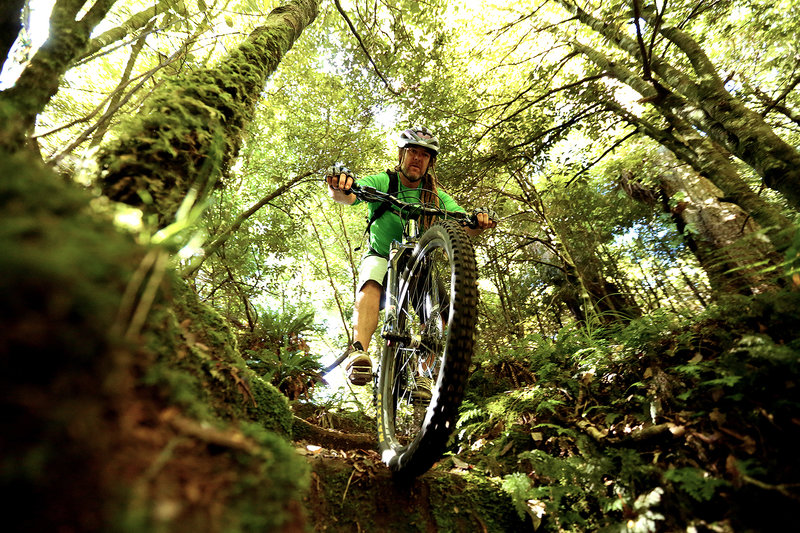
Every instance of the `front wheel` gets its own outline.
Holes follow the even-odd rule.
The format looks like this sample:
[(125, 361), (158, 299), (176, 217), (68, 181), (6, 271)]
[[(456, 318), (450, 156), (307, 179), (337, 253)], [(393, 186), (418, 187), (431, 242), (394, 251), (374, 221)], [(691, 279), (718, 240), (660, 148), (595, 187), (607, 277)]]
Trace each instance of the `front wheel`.
[(457, 223), (447, 220), (436, 223), (423, 234), (411, 255), (400, 278), (397, 296), (396, 327), (384, 344), (378, 377), (379, 445), (383, 461), (398, 475), (413, 477), (425, 472), (441, 457), (454, 426), (463, 396), (473, 351), (473, 337), (477, 313), (477, 279), (474, 251), (467, 235)]

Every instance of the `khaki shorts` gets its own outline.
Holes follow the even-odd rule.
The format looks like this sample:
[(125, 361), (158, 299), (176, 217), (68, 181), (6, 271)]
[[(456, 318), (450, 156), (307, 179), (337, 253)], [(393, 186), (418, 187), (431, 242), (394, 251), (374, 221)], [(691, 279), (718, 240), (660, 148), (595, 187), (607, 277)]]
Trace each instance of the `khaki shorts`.
[(365, 283), (370, 280), (376, 281), (381, 287), (385, 287), (386, 275), (388, 268), (388, 260), (383, 257), (375, 255), (367, 255), (362, 259), (359, 270), (359, 278), (357, 292), (361, 290)]

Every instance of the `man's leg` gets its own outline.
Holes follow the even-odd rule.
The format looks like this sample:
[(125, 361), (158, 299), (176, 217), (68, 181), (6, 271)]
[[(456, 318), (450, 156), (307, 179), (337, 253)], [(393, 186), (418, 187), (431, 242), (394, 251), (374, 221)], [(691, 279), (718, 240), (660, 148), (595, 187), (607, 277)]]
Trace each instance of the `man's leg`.
[(356, 297), (354, 315), (354, 340), (360, 342), (366, 352), (367, 351), (373, 335), (377, 327), (379, 315), (380, 299), (382, 295), (383, 289), (380, 284), (373, 280), (368, 280), (364, 284)]

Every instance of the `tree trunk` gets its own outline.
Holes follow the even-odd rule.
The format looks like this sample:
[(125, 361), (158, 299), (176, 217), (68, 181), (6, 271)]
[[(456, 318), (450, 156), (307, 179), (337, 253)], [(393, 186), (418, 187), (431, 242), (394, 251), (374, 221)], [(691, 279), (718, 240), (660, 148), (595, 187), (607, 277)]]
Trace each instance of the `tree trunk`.
[(676, 28), (659, 28), (659, 32), (681, 49), (695, 70), (697, 81), (657, 57), (643, 58), (637, 41), (625, 35), (616, 25), (599, 20), (567, 0), (557, 1), (584, 24), (590, 27), (633, 58), (639, 64), (648, 63), (660, 80), (647, 83), (657, 95), (646, 99), (662, 111), (666, 108), (702, 131), (750, 166), (763, 178), (765, 185), (781, 193), (796, 209), (800, 209), (800, 152), (778, 137), (761, 116), (748, 108), (739, 100), (727, 92), (713, 65), (701, 48), (689, 35)]
[[(691, 125), (674, 113), (667, 107), (659, 107), (663, 119), (672, 127), (668, 129), (658, 127), (641, 118), (634, 116), (612, 100), (606, 100), (606, 107), (637, 128), (642, 132), (671, 151), (678, 159), (688, 164), (704, 177), (720, 188), (728, 200), (737, 204), (753, 217), (764, 228), (777, 250), (784, 250), (789, 244), (789, 237), (792, 224), (780, 211), (754, 192), (741, 177), (735, 166), (731, 163), (721, 147), (705, 136), (700, 135)], [(653, 87), (631, 71), (612, 61), (599, 51), (574, 42), (573, 47), (579, 51), (592, 62), (615, 78), (629, 86), (651, 101), (669, 101), (671, 97), (663, 93), (659, 94)]]
[[(663, 194), (664, 210), (671, 214), (686, 242), (707, 274), (714, 292), (741, 293), (760, 293), (776, 289), (775, 276), (766, 275), (760, 271), (765, 265), (774, 267), (779, 264), (781, 259), (770, 243), (760, 238), (758, 225), (737, 205), (720, 200), (721, 193), (710, 181), (699, 175), (676, 167), (662, 172), (658, 177), (659, 186)], [(669, 200), (680, 193), (680, 199), (674, 207), (670, 207)], [(623, 174), (622, 179), (627, 181), (631, 177)]]
[(293, 0), (287, 4), (272, 11), (263, 26), (254, 30), (245, 42), (232, 52), (215, 68), (198, 69), (165, 84), (146, 101), (140, 113), (123, 127), (118, 141), (101, 152), (98, 159), (104, 193), (111, 199), (140, 207), (157, 216), (159, 226), (168, 225), (191, 189), (197, 190), (199, 201), (209, 193), (218, 178), (226, 173), (240, 146), (243, 130), (251, 119), (257, 102), (268, 77), (274, 72), (282, 58), (302, 32), (316, 17), (320, 0)]

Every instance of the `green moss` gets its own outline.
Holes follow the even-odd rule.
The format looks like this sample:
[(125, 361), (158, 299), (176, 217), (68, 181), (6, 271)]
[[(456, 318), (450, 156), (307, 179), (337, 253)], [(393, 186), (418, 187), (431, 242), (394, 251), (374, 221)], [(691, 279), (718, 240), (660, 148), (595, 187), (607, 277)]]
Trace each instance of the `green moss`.
[(291, 435), (292, 416), (287, 399), (273, 386), (249, 369), (239, 353), (235, 336), (229, 325), (214, 308), (200, 301), (195, 293), (181, 279), (173, 279), (171, 285), (172, 301), (163, 303), (151, 315), (148, 347), (157, 355), (155, 364), (149, 368), (143, 383), (155, 386), (167, 397), (168, 401), (181, 407), (186, 413), (202, 420), (217, 421), (243, 420), (256, 421), (267, 428), (287, 436)]
[[(111, 333), (125, 330), (130, 321), (130, 306), (121, 314), (122, 296), (147, 250), (135, 245), (130, 237), (116, 231), (111, 221), (92, 213), (86, 193), (65, 185), (52, 171), (21, 155), (0, 154), (0, 288), (2, 329), (0, 335), (3, 420), (14, 430), (4, 442), (4, 462), (0, 482), (8, 504), (18, 511), (12, 519), (11, 529), (47, 531), (57, 527), (79, 530), (179, 530), (194, 526), (223, 530), (264, 531), (298, 518), (293, 500), (307, 485), (307, 466), (281, 434), (287, 434), (292, 420), (287, 401), (275, 388), (259, 382), (239, 355), (231, 329), (215, 310), (200, 302), (185, 283), (168, 275), (161, 296), (154, 302), (140, 336), (124, 344)], [(176, 428), (158, 416), (166, 407), (178, 405), (183, 417), (209, 423), (218, 432), (234, 432), (241, 424), (259, 448), (237, 449)], [(208, 486), (219, 506), (211, 510), (197, 509), (186, 495), (186, 486), (202, 485), (206, 480), (190, 480), (197, 467), (214, 478)], [(168, 524), (159, 516), (159, 503), (176, 497), (185, 513), (180, 523)], [(158, 467), (144, 474), (155, 463)]]
[(246, 423), (241, 425), (244, 433), (259, 444), (263, 452), (256, 456), (240, 453), (239, 458), (248, 469), (246, 475), (240, 476), (230, 495), (230, 504), (227, 510), (226, 531), (274, 531), (286, 525), (292, 518), (287, 507), (287, 502), (299, 502), (303, 494), (309, 489), (310, 471), (308, 464), (285, 439), (255, 423)]
[(115, 232), (107, 221), (92, 214), (86, 193), (66, 186), (51, 171), (22, 152), (13, 156), (0, 152), (0, 333), (0, 405), (4, 414), (3, 466), (0, 483), (7, 504), (16, 510), (10, 528), (16, 529), (14, 520), (28, 520), (27, 530), (48, 530), (58, 514), (61, 527), (79, 530), (81, 501), (100, 501), (102, 489), (96, 476), (74, 474), (94, 471), (99, 452), (111, 437), (105, 433), (104, 410), (116, 370), (124, 365), (110, 338), (125, 282), (142, 251), (135, 249), (128, 238)]
[(118, 307), (123, 286), (121, 279), (125, 279), (130, 271), (128, 264), (136, 259), (130, 240), (114, 233), (105, 221), (91, 215), (88, 210), (88, 197), (80, 191), (63, 187), (48, 170), (22, 156), (10, 157), (0, 154), (0, 217), (0, 298), (3, 302), (0, 311), (4, 332), (1, 352), (26, 355), (18, 358), (3, 358), (3, 374), (7, 379), (20, 381), (52, 379), (65, 366), (76, 368), (95, 363), (97, 353), (103, 351)]
[[(169, 222), (191, 187), (206, 195), (221, 176), (225, 175), (240, 146), (244, 128), (251, 119), (267, 78), (277, 67), (284, 53), (290, 48), (297, 33), (316, 16), (316, 2), (305, 2), (309, 5), (279, 8), (268, 17), (266, 25), (256, 30), (221, 62), (211, 68), (197, 68), (182, 76), (166, 80), (154, 94), (146, 100), (140, 112), (120, 126), (118, 139), (107, 146), (98, 156), (104, 192), (112, 199), (138, 206), (157, 215), (162, 226)], [(288, 10), (297, 10), (302, 26), (295, 30), (281, 14)]]
[(437, 531), (459, 531), (518, 532), (533, 531), (530, 521), (519, 517), (514, 508), (514, 504), (509, 496), (501, 490), (500, 484), (479, 476), (467, 474), (461, 476), (438, 476), (430, 480), (430, 500), (437, 503), (431, 508)]
[(253, 372), (249, 383), (254, 402), (248, 405), (247, 410), (251, 418), (258, 422), (264, 427), (289, 437), (291, 436), (293, 423), (292, 414), (288, 400), (278, 389)]

